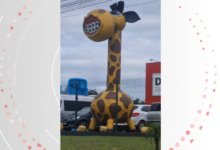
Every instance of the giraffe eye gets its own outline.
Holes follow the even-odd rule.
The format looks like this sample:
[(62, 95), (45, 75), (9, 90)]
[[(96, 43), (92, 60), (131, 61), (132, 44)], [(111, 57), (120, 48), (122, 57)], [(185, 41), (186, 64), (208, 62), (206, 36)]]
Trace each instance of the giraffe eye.
[(114, 10), (109, 12), (111, 13), (111, 14), (115, 16), (120, 16), (122, 14), (119, 12)]
[(117, 12), (116, 16), (120, 16), (122, 14), (119, 12)]

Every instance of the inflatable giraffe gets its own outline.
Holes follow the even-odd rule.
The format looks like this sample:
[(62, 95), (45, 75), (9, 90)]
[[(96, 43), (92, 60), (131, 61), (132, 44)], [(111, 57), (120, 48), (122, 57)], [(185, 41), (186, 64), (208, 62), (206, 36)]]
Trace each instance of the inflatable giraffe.
[(96, 96), (91, 104), (91, 112), (93, 117), (89, 127), (89, 131), (94, 131), (95, 129), (96, 123), (107, 124), (108, 133), (113, 131), (114, 123), (116, 119), (116, 83), (118, 80), (118, 123), (127, 123), (130, 130), (136, 132), (136, 129), (132, 120), (131, 121), (131, 116), (133, 112), (133, 102), (131, 98), (124, 92), (120, 88), (121, 59), (121, 41), (122, 43), (121, 37), (122, 33), (121, 33), (125, 26), (126, 22), (133, 23), (141, 19), (139, 17), (135, 12), (131, 11), (123, 13), (124, 5), (124, 1), (119, 2), (114, 4), (110, 6), (112, 11), (108, 12), (107, 10), (101, 9), (96, 9), (89, 13), (84, 19), (83, 26), (84, 34), (90, 39), (96, 42), (100, 42), (108, 39), (108, 60), (107, 89)]

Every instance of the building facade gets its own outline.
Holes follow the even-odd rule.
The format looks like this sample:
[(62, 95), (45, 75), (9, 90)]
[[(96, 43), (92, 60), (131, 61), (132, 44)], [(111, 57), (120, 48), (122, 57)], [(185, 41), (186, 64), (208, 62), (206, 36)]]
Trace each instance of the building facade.
[(147, 63), (146, 66), (146, 86), (145, 91), (146, 89), (145, 96), (145, 103), (148, 105), (150, 105), (155, 102), (161, 102), (161, 63), (159, 62), (156, 62), (152, 63)]

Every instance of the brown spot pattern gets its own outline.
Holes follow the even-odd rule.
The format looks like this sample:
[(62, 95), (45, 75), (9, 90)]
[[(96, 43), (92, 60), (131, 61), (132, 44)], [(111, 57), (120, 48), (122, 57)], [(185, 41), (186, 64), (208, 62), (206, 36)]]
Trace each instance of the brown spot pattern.
[(129, 98), (124, 94), (122, 94), (122, 98), (121, 96), (120, 100), (124, 105), (125, 108), (128, 109), (128, 107), (131, 102), (130, 98)]
[(96, 95), (94, 99), (97, 99), (104, 93), (103, 92), (99, 93), (98, 95)]
[(97, 11), (101, 14), (105, 13), (105, 10), (101, 9)]
[(121, 45), (118, 39), (117, 38), (114, 42), (114, 44), (110, 46), (111, 51), (118, 54), (121, 53)]
[(107, 86), (108, 84), (108, 74), (107, 76)]
[(110, 65), (110, 64), (108, 61), (108, 69)]
[(105, 98), (108, 99), (116, 99), (116, 93), (114, 92), (109, 92), (106, 96)]
[(109, 43), (111, 41), (112, 37), (110, 37), (109, 39)]
[(113, 55), (110, 55), (110, 57), (111, 61), (116, 62), (117, 61), (117, 57)]
[(109, 68), (109, 75), (111, 75), (112, 76), (115, 69), (115, 66), (113, 66)]
[(117, 63), (117, 67), (121, 66), (119, 65), (121, 64)]
[(109, 115), (105, 114), (103, 120), (102, 121), (103, 123), (107, 123), (108, 118), (109, 120)]
[(99, 113), (97, 113), (97, 116), (100, 118), (102, 118), (102, 115)]
[(110, 83), (109, 85), (108, 83), (108, 87), (106, 91), (113, 91), (114, 89), (114, 87), (112, 83)]
[[(116, 118), (116, 103), (112, 103), (109, 107), (109, 112), (110, 110), (111, 116), (112, 118)], [(118, 114), (121, 110), (121, 108), (119, 105), (118, 108)]]
[(118, 122), (121, 123), (127, 122), (128, 118), (127, 113), (126, 111), (120, 119), (118, 119)]
[(118, 69), (116, 73), (116, 77), (114, 78), (113, 82), (115, 85), (117, 80), (118, 80), (118, 84), (120, 84), (120, 77), (121, 69)]
[(114, 32), (115, 33), (117, 33), (117, 27), (115, 27)]
[(92, 110), (91, 113), (92, 111), (92, 116), (93, 116), (96, 122), (97, 123), (101, 123), (99, 119), (97, 117), (93, 108)]
[(100, 112), (103, 113), (105, 108), (105, 104), (103, 100), (101, 99), (102, 100), (98, 100), (97, 104), (97, 108), (98, 107)]
[(118, 92), (124, 92), (120, 89), (118, 89)]
[(121, 63), (121, 55), (119, 58), (119, 62)]

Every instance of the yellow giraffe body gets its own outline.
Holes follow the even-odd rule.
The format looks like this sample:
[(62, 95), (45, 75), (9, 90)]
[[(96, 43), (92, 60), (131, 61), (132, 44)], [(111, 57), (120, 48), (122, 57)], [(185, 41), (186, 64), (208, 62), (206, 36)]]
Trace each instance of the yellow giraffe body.
[[(93, 117), (89, 126), (89, 130), (95, 130), (96, 123), (107, 124), (108, 131), (113, 131), (113, 125), (116, 120), (116, 81), (118, 81), (118, 123), (127, 123), (131, 131), (135, 131), (135, 127), (133, 122), (131, 118), (133, 111), (133, 107), (134, 105), (132, 99), (124, 92), (120, 88), (121, 61), (121, 44), (122, 42), (121, 37), (121, 33), (126, 24), (124, 15), (115, 16), (111, 14), (107, 11), (102, 9), (95, 9), (86, 16), (83, 24), (84, 28), (84, 32), (88, 38), (94, 41), (99, 42), (108, 39), (108, 64), (107, 85), (107, 89), (97, 95), (94, 99), (91, 104), (91, 112)], [(100, 22), (99, 29), (91, 34), (93, 29), (91, 26), (95, 22)]]

